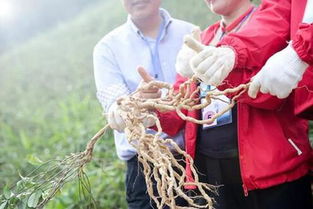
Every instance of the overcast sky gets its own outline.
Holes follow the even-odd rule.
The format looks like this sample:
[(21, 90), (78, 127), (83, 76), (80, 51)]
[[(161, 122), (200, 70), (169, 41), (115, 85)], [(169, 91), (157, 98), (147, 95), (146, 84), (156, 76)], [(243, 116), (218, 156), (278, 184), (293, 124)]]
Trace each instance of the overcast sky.
[(54, 26), (55, 25), (60, 22), (65, 21), (72, 17), (77, 15), (82, 10), (90, 5), (100, 1), (101, 0), (0, 0), (0, 54), (12, 46), (22, 42), (43, 31)]

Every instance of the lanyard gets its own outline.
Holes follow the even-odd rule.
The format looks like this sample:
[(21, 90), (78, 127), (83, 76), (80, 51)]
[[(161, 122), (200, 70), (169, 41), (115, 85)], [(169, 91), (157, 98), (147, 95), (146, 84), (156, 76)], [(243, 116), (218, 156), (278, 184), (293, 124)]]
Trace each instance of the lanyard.
[(155, 44), (154, 51), (151, 47), (148, 40), (144, 37), (143, 39), (146, 43), (149, 48), (152, 63), (153, 77), (161, 81), (164, 81), (164, 76), (162, 70), (162, 68), (159, 55), (159, 44), (163, 34), (164, 28), (165, 30), (164, 20), (163, 20), (160, 26), (157, 38)]
[[(248, 12), (240, 21), (240, 23), (239, 21), (237, 25), (234, 29), (234, 32), (236, 32), (241, 28), (243, 24), (255, 10), (255, 7), (252, 7), (250, 11), (248, 11)], [(226, 30), (222, 30), (222, 33), (219, 39), (220, 40), (222, 39), (227, 32)], [(232, 31), (227, 31), (230, 32)]]

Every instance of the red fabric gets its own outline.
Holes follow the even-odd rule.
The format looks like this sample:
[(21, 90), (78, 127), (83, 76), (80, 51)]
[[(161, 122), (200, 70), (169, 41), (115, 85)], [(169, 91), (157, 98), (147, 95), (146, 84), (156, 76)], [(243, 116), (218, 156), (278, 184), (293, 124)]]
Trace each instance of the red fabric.
[(291, 38), (289, 37), (290, 25), (290, 7), (291, 5), (290, 0), (264, 0), (250, 20), (239, 32), (232, 33), (222, 39), (219, 45), (224, 45), (231, 46), (236, 52), (236, 57), (235, 68), (256, 71), (260, 69), (265, 63), (268, 58), (276, 52), (281, 50), (286, 47), (287, 41)]
[(294, 95), (295, 107), (295, 114), (300, 117), (303, 118), (310, 120), (313, 120), (313, 70), (313, 66), (310, 66), (306, 71), (303, 76), (303, 78), (298, 85), (298, 87), (295, 91)]
[(309, 120), (313, 120), (313, 74), (312, 70), (313, 66), (313, 24), (309, 24), (301, 23), (305, 9), (306, 1), (300, 1), (292, 0), (291, 19), (291, 38), (293, 41), (292, 45), (295, 50), (301, 59), (309, 64), (310, 66), (306, 71), (303, 76), (303, 78), (298, 85), (298, 87), (294, 91), (294, 96), (295, 108), (294, 113), (298, 116)]
[[(286, 182), (292, 181), (301, 177), (307, 174), (310, 167), (308, 162), (311, 156), (311, 149), (308, 138), (308, 125), (307, 121), (296, 117), (293, 112), (294, 108), (293, 103), (293, 96), (283, 101), (266, 94), (261, 95), (256, 99), (252, 99), (245, 94), (238, 99), (238, 135), (239, 157), (242, 178), (245, 189), (250, 190), (266, 188)], [(167, 113), (158, 113), (162, 126), (164, 132), (173, 135), (177, 133), (181, 127), (185, 127), (185, 137), (186, 151), (193, 159), (195, 155), (198, 125), (179, 118), (176, 112), (169, 112)], [(242, 68), (234, 70), (230, 74), (225, 80), (224, 84), (218, 87), (221, 89), (233, 87), (239, 84), (248, 82), (252, 76), (256, 74), (261, 66), (257, 64), (250, 69)], [(203, 43), (208, 44), (214, 35), (218, 24), (214, 24), (203, 32), (202, 37)], [(193, 111), (184, 111), (184, 114), (196, 118), (200, 116), (199, 112)], [(193, 179), (189, 164), (187, 163), (186, 174), (187, 172), (187, 181), (193, 181)], [(175, 86), (176, 89), (186, 79), (178, 75)], [(287, 139), (291, 139), (302, 152), (299, 156), (297, 151)], [(282, 38), (272, 39), (272, 46), (276, 43), (281, 43)], [(179, 128), (172, 124), (178, 124)], [(260, 56), (263, 53), (258, 52)], [(192, 88), (196, 88), (195, 84)]]
[[(227, 45), (233, 48), (236, 53), (236, 59), (235, 66), (236, 70), (244, 69), (247, 70), (256, 71), (265, 64), (266, 60), (275, 53), (286, 47), (287, 43), (290, 39), (293, 40), (293, 46), (300, 58), (312, 66), (313, 60), (313, 28), (312, 24), (301, 24), (306, 4), (306, 1), (286, 0), (263, 0), (261, 5), (258, 10), (247, 25), (239, 32), (231, 34), (221, 40), (220, 45)], [(312, 73), (305, 73), (303, 79), (298, 87), (305, 86), (308, 88), (299, 88), (295, 89), (294, 112), (299, 116), (311, 119), (313, 114), (312, 108), (313, 104), (313, 93), (312, 83), (313, 77)], [(304, 104), (300, 102), (305, 102)]]
[(313, 23), (311, 24), (300, 23), (299, 28), (296, 33), (292, 43), (292, 45), (295, 50), (301, 59), (310, 65), (313, 65)]

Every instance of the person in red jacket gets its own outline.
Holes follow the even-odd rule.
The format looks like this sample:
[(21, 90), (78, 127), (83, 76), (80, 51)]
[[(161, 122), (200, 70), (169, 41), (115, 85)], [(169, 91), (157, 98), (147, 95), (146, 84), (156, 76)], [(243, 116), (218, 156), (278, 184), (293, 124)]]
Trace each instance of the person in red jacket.
[[(253, 80), (249, 90), (249, 95), (254, 99), (259, 90), (264, 93), (270, 93), (284, 99), (291, 93), (292, 89), (296, 88), (291, 96), (294, 97), (295, 107), (294, 111), (296, 115), (304, 118), (313, 120), (313, 17), (313, 1), (277, 0), (278, 1), (268, 0), (264, 0), (261, 5), (259, 11), (252, 19), (248, 27), (235, 34), (231, 34), (220, 42), (217, 46), (229, 46), (234, 50), (229, 52), (228, 57), (235, 61), (234, 65), (227, 69), (229, 73), (232, 69), (240, 69), (244, 68), (255, 72), (259, 67), (265, 65), (261, 71)], [(213, 67), (212, 71), (218, 71), (218, 69)], [(219, 79), (226, 79), (227, 75)], [(216, 47), (216, 51), (222, 50)], [(266, 64), (265, 63), (268, 58), (270, 58)]]
[[(163, 130), (170, 135), (174, 135), (181, 129), (185, 128), (185, 136), (186, 152), (195, 159), (195, 164), (199, 171), (200, 180), (215, 185), (223, 185), (218, 188), (219, 195), (210, 194), (216, 199), (215, 209), (252, 209), (256, 208), (265, 209), (292, 209), (296, 208), (311, 209), (312, 205), (310, 184), (307, 175), (310, 169), (311, 149), (308, 138), (308, 121), (299, 118), (294, 115), (294, 98), (290, 97), (283, 100), (268, 94), (260, 94), (256, 99), (252, 99), (246, 92), (238, 99), (238, 103), (233, 109), (211, 124), (199, 125), (183, 120), (174, 112), (158, 113)], [(245, 59), (231, 54), (232, 49), (227, 47), (220, 47), (218, 51), (212, 46), (203, 46), (204, 50), (197, 54), (185, 46), (177, 56), (177, 72), (185, 76), (190, 76), (195, 74), (204, 82), (200, 83), (202, 96), (216, 84), (220, 90), (237, 86), (242, 83), (247, 83), (261, 68), (267, 58), (247, 60), (251, 65), (244, 66), (229, 70)], [(258, 9), (254, 9), (248, 1), (234, 0), (226, 2), (221, 0), (207, 1), (211, 10), (222, 16), (222, 20), (204, 30), (201, 36), (202, 45), (214, 45), (230, 36), (241, 32), (250, 26), (255, 15), (264, 12), (264, 5)], [(269, 36), (271, 42), (265, 37), (262, 43), (273, 53), (283, 48), (281, 44), (290, 38), (286, 29), (280, 29), (280, 36)], [(216, 104), (200, 111), (183, 111), (188, 116), (199, 119), (206, 119), (217, 112)], [(288, 14), (280, 23), (280, 26), (289, 28)], [(175, 88), (185, 81), (186, 77), (178, 75)], [(193, 177), (190, 171), (189, 162), (187, 162), (187, 181), (192, 181)], [(275, 5), (270, 8), (288, 9), (290, 5), (285, 4)], [(206, 71), (211, 66), (215, 66), (221, 72)], [(274, 19), (279, 17), (274, 13), (266, 18)], [(225, 76), (225, 80), (217, 77)], [(271, 48), (266, 44), (272, 43)], [(258, 64), (251, 64), (255, 60)], [(257, 36), (249, 33), (248, 36)], [(240, 12), (234, 14), (235, 10)], [(219, 82), (224, 80), (220, 86)], [(192, 88), (196, 88), (195, 84)]]

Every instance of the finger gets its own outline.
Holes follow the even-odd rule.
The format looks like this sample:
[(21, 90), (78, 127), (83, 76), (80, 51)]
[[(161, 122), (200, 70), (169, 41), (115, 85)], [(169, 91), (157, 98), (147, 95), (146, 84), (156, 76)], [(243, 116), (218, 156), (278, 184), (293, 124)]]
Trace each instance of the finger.
[(278, 98), (281, 99), (287, 98), (292, 91), (293, 90), (289, 91), (279, 92), (277, 95)]
[[(193, 70), (196, 70), (200, 64), (209, 57), (212, 56), (210, 57), (215, 57), (213, 53), (213, 51), (208, 49), (209, 50), (205, 50), (196, 55), (192, 58), (191, 58), (190, 62), (190, 66), (191, 66)], [(196, 72), (198, 71), (194, 71)], [(198, 73), (200, 73), (199, 71)]]
[(263, 94), (268, 94), (270, 91), (266, 86), (262, 85), (260, 85), (260, 92), (265, 93)]
[(203, 45), (193, 37), (191, 36), (193, 35), (186, 35), (184, 38), (184, 44), (188, 46), (191, 49), (198, 53), (202, 51), (204, 49), (204, 45)]
[(156, 93), (160, 90), (157, 88), (148, 88), (150, 89), (145, 89), (141, 90), (141, 92), (146, 93)]
[(251, 98), (255, 99), (257, 95), (260, 90), (260, 84), (258, 80), (253, 77), (253, 80), (249, 86), (248, 93), (248, 94)]
[(224, 67), (222, 64), (219, 69), (215, 71), (217, 72), (213, 73), (212, 77), (211, 75), (210, 77), (208, 76), (206, 77), (209, 77), (209, 82), (210, 85), (216, 86), (220, 85), (220, 84), (224, 79), (226, 77), (223, 69)]
[(201, 74), (205, 74), (209, 79), (219, 70), (223, 67), (223, 63), (221, 61), (214, 59), (216, 58), (215, 54), (214, 56), (211, 56), (205, 60), (201, 63), (199, 65), (197, 69), (194, 70)]
[(115, 129), (118, 130), (119, 132), (123, 131), (126, 126), (124, 121), (119, 112), (119, 110), (116, 110), (114, 113), (114, 117), (117, 128)]
[(200, 27), (197, 26), (193, 28), (192, 32), (192, 36), (195, 40), (200, 41), (201, 41), (201, 31)]
[(287, 98), (292, 91), (293, 90), (292, 87), (285, 83), (286, 84), (282, 84), (278, 86), (274, 86), (270, 93), (272, 95), (276, 96), (280, 99), (282, 99)]
[(137, 69), (138, 72), (141, 77), (142, 77), (143, 81), (148, 83), (153, 80), (154, 80), (154, 78), (148, 74), (148, 73), (145, 69), (145, 68), (141, 66), (140, 65)]
[(144, 99), (156, 99), (161, 97), (161, 91), (159, 91), (155, 93), (150, 93), (142, 92), (140, 93), (140, 97)]
[(115, 119), (114, 111), (109, 111), (108, 116), (108, 122), (111, 128), (115, 130), (118, 130), (118, 127), (116, 122)]

